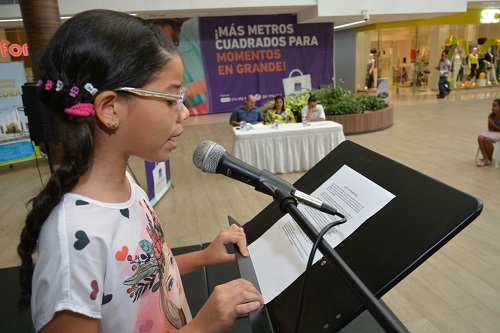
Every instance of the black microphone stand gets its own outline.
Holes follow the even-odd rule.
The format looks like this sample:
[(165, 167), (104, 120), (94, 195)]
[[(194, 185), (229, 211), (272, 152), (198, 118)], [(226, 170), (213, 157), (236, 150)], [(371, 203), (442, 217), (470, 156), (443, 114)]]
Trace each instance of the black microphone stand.
[[(378, 300), (343, 260), (335, 250), (329, 245), (327, 241), (323, 239), (320, 243), (319, 249), (328, 263), (337, 269), (340, 274), (377, 321), (386, 332), (408, 333), (408, 331), (395, 317), (390, 310), (382, 306)], [(283, 213), (289, 213), (296, 222), (309, 238), (314, 243), (317, 238), (319, 233), (316, 229), (298, 209), (296, 199), (290, 194), (278, 189), (274, 191), (273, 199)]]

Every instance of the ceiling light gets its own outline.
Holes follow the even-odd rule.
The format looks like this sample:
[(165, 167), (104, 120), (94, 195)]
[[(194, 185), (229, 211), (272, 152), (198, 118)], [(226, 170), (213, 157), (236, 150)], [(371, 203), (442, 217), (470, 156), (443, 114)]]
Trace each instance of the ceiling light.
[(337, 26), (334, 26), (334, 30), (337, 29), (338, 29), (350, 26), (359, 24), (367, 22), (365, 20), (361, 20), (359, 21), (353, 22)]
[[(17, 22), (21, 22), (24, 20), (21, 18), (17, 18), (15, 19), (0, 19), (0, 23)], [(73, 16), (61, 16), (60, 18), (61, 20), (65, 20), (70, 18)], [(130, 13), (129, 15), (133, 16), (137, 16), (137, 14), (135, 13)]]
[(20, 22), (23, 20), (21, 19), (0, 19), (0, 22)]
[(363, 16), (363, 20), (361, 20), (345, 24), (337, 26), (334, 26), (334, 30), (342, 28), (359, 24), (364, 23), (369, 21), (370, 17), (367, 11), (366, 10), (362, 10), (361, 13)]

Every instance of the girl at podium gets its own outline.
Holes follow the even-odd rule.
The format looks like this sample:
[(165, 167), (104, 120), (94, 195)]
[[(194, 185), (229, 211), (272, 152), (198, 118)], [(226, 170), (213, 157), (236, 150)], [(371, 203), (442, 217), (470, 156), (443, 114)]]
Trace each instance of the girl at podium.
[(172, 41), (151, 23), (130, 15), (107, 10), (91, 10), (74, 15), (57, 30), (40, 61), (38, 89), (41, 100), (64, 127), (62, 139), (64, 153), (59, 167), (31, 203), (17, 250), (22, 262), (20, 271), (21, 289), (20, 309), (30, 306), (36, 332), (171, 332), (176, 331), (217, 332), (228, 331), (238, 317), (259, 308), (263, 303), (263, 298), (251, 283), (240, 278), (216, 287), (196, 316), (192, 317), (180, 276), (204, 266), (237, 261), (235, 255), (227, 253), (225, 245), (236, 242), (242, 255), (248, 255), (244, 230), (236, 226), (223, 230), (207, 248), (174, 257), (165, 239), (165, 232), (144, 191), (126, 171), (128, 159), (132, 156), (155, 162), (167, 161), (178, 145), (177, 137), (183, 133), (182, 123), (190, 114), (183, 103), (185, 91), (182, 87), (184, 67), (180, 54)]

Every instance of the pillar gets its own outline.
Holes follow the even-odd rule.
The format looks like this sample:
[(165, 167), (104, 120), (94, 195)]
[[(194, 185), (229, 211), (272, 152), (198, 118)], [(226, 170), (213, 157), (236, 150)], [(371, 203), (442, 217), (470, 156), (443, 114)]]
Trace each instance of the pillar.
[(42, 1), (38, 0), (21, 0), (19, 2), (28, 45), (29, 54), (33, 69), (33, 75), (36, 82), (39, 78), (38, 67), (40, 58), (53, 35), (61, 24), (58, 2), (57, 0), (46, 0)]

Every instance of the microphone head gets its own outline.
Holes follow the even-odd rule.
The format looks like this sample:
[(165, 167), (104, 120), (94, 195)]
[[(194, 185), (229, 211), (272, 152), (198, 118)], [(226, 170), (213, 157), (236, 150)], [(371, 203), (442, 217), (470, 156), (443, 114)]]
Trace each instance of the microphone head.
[(216, 170), (221, 158), (227, 152), (224, 148), (216, 143), (209, 140), (205, 140), (198, 145), (193, 154), (193, 161), (194, 165), (203, 171), (209, 173), (216, 173)]

